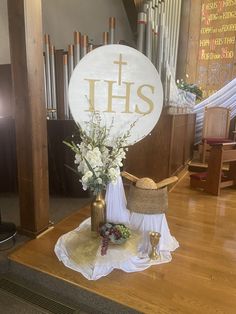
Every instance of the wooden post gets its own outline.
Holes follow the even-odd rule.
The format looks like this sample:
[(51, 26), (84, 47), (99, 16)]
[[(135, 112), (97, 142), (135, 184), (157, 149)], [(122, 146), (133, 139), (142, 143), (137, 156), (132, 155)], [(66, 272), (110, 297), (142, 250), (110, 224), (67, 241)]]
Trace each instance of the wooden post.
[(48, 210), (49, 199), (48, 180), (47, 137), (44, 86), (43, 77), (43, 52), (42, 17), (41, 0), (8, 0), (8, 8), (9, 28), (11, 59), (13, 83), (13, 88), (15, 99), (16, 146), (17, 152), (18, 176), (19, 190), (21, 231), (29, 236), (34, 237), (48, 228), (49, 223)]
[(205, 191), (214, 195), (220, 195), (220, 186), (222, 173), (223, 161), (223, 146), (221, 145), (216, 145), (211, 147), (211, 149), (208, 163), (207, 178), (205, 189)]

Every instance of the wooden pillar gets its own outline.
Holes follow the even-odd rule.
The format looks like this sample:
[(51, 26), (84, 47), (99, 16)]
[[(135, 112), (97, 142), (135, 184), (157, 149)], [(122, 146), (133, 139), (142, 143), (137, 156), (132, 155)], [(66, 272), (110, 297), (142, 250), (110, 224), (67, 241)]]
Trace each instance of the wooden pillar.
[(191, 0), (182, 0), (181, 12), (180, 29), (179, 42), (178, 51), (177, 68), (176, 75), (177, 79), (184, 79), (185, 81), (185, 76), (187, 72), (186, 68), (187, 64), (186, 65), (188, 49), (189, 36), (190, 20), (191, 4)]
[(48, 210), (49, 204), (47, 146), (46, 114), (44, 94), (43, 71), (43, 47), (42, 24), (42, 15), (41, 0), (8, 0), (9, 31), (13, 85), (15, 105), (16, 141), (18, 173), (19, 194), (20, 204), (20, 219), (21, 223), (20, 230), (29, 236), (34, 237), (48, 228), (49, 223)]
[[(189, 82), (194, 83), (196, 82), (197, 72), (198, 59), (199, 49), (199, 42), (201, 23), (201, 10), (202, 0), (182, 0), (181, 17), (180, 32), (178, 52), (177, 73), (177, 79), (183, 79)], [(188, 74), (190, 78), (186, 79), (186, 74)]]

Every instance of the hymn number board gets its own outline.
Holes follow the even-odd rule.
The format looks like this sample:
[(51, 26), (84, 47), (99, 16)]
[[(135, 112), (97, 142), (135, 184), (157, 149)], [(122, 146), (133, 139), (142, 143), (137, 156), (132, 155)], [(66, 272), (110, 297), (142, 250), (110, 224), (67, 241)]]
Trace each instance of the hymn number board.
[(163, 101), (163, 90), (159, 75), (155, 68), (148, 58), (135, 49), (122, 45), (107, 45), (98, 48), (87, 54), (79, 63), (76, 67), (72, 75), (69, 86), (69, 102), (71, 114), (76, 122), (84, 129), (85, 123), (90, 120), (93, 112), (99, 112), (103, 124), (109, 127), (112, 121), (114, 126), (111, 131), (110, 145), (112, 145), (114, 137), (121, 135), (126, 131), (130, 129), (130, 125), (135, 122), (134, 126), (131, 130), (131, 135), (128, 140), (128, 144), (131, 145), (140, 140), (150, 133), (158, 121), (162, 109)]
[(236, 45), (235, 41), (236, 23), (236, 0), (202, 0), (201, 5), (201, 23), (199, 39), (199, 58), (197, 66), (197, 81), (203, 91), (203, 97), (206, 98), (221, 88), (235, 77), (235, 64), (236, 58), (235, 53)]

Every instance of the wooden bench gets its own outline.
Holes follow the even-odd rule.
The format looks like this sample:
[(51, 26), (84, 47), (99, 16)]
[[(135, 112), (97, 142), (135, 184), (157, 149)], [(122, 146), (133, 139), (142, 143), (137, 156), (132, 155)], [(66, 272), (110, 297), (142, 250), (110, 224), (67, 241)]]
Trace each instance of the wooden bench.
[[(232, 186), (236, 185), (236, 142), (229, 143), (213, 144), (212, 143), (211, 147), (209, 159), (207, 173), (193, 174), (190, 177), (190, 185), (195, 188), (203, 188), (207, 192), (214, 195), (220, 195), (220, 189), (225, 187)], [(223, 172), (223, 163), (227, 163), (225, 162), (229, 163), (229, 169), (227, 173)]]

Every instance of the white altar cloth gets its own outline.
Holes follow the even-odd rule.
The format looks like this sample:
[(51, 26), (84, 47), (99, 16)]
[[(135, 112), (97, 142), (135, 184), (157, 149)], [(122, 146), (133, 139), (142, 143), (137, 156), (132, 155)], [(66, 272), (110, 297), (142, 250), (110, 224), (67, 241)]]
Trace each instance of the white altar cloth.
[(157, 214), (151, 215), (132, 212), (130, 216), (130, 228), (138, 230), (142, 233), (142, 239), (140, 247), (140, 251), (144, 253), (150, 251), (150, 242), (149, 233), (150, 231), (159, 232), (161, 235), (158, 246), (157, 245), (158, 251), (173, 251), (179, 247), (179, 243), (170, 233), (165, 214)]
[(127, 209), (127, 202), (126, 198), (122, 178), (118, 177), (116, 184), (110, 183), (107, 188), (106, 193), (107, 215), (107, 220), (116, 223), (123, 223), (131, 228), (131, 229), (138, 230), (142, 233), (142, 238), (140, 247), (139, 251), (145, 254), (150, 251), (149, 231), (159, 232), (161, 236), (158, 247), (158, 251), (173, 251), (179, 247), (179, 244), (174, 237), (172, 237), (169, 229), (165, 214), (143, 214), (139, 213), (131, 212)]
[(121, 176), (119, 176), (116, 183), (114, 184), (112, 183), (108, 184), (106, 191), (106, 195), (105, 199), (106, 203), (106, 209), (107, 221), (109, 222), (118, 223), (122, 223), (126, 225), (129, 224), (130, 217), (130, 213), (126, 206), (127, 204), (124, 188), (123, 183)]
[(135, 272), (144, 270), (153, 265), (170, 262), (172, 258), (170, 252), (164, 250), (159, 252), (160, 258), (154, 261), (150, 260), (147, 253), (145, 254), (140, 248), (140, 243), (142, 243), (139, 236), (131, 237), (125, 244), (119, 245), (109, 245), (106, 255), (101, 256), (101, 248), (100, 244), (101, 240), (98, 238), (99, 244), (91, 238), (90, 223), (90, 218), (89, 218), (82, 222), (78, 228), (61, 236), (56, 243), (54, 251), (59, 260), (63, 262), (64, 265), (80, 273), (89, 280), (96, 280), (109, 274), (114, 269), (120, 269), (126, 272)]
[[(129, 227), (132, 231), (133, 236), (125, 243), (121, 245), (109, 245), (106, 255), (101, 256), (101, 239), (95, 235), (94, 237), (91, 232), (91, 219), (89, 218), (82, 222), (79, 227), (61, 236), (56, 243), (54, 251), (59, 260), (66, 266), (80, 273), (89, 280), (96, 280), (109, 274), (114, 269), (120, 269), (126, 272), (135, 272), (144, 270), (153, 265), (170, 262), (172, 258), (170, 252), (175, 250), (179, 245), (175, 238), (171, 236), (165, 214), (148, 214), (130, 213), (126, 206), (126, 199), (122, 179), (119, 177), (116, 184), (110, 183), (107, 188), (106, 198), (107, 210), (107, 221), (118, 223), (123, 223)], [(148, 255), (151, 249), (149, 234), (150, 231), (160, 232), (161, 236), (158, 246), (159, 259), (154, 261), (150, 259)]]

